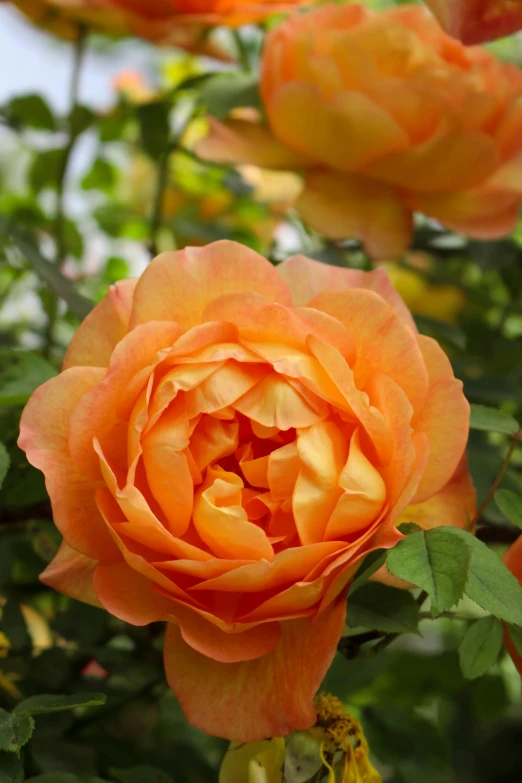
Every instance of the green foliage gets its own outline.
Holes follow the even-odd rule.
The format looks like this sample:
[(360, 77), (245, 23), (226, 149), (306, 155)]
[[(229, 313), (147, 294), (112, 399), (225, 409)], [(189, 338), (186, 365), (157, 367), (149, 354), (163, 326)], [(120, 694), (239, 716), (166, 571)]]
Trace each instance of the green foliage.
[(434, 614), (452, 607), (462, 598), (464, 591), (471, 559), (471, 552), (467, 543), (443, 527), (412, 534), (401, 542), (388, 553), (387, 564), (390, 571), (393, 575), (419, 586), (428, 593), (432, 600), (432, 610)]
[(103, 694), (93, 693), (80, 693), (82, 694), (63, 695), (39, 694), (25, 699), (16, 705), (14, 712), (18, 715), (37, 715), (58, 712), (78, 708), (83, 708), (104, 705), (107, 697)]
[(481, 405), (475, 404), (471, 406), (471, 414), (470, 425), (472, 429), (488, 431), (489, 432), (497, 432), (512, 435), (516, 433), (520, 428), (518, 422), (511, 416), (503, 411), (497, 410)]
[(200, 91), (200, 98), (208, 113), (220, 119), (224, 118), (234, 109), (240, 107), (250, 107), (261, 108), (257, 75), (240, 73), (225, 73), (213, 75), (203, 82)]
[(518, 527), (522, 529), (522, 497), (511, 490), (505, 489), (500, 489), (495, 493), (494, 497), (496, 504), (509, 521)]
[(503, 632), (501, 623), (495, 618), (490, 616), (479, 619), (469, 626), (459, 648), (459, 655), (462, 674), (469, 680), (483, 675), (496, 663), (502, 647)]
[(419, 608), (412, 595), (408, 592), (376, 583), (370, 583), (359, 588), (355, 594), (351, 596), (348, 602), (347, 624), (351, 627), (363, 627), (389, 633), (401, 633), (416, 632), (419, 619)]
[(25, 404), (34, 390), (43, 383), (56, 375), (56, 369), (40, 356), (28, 351), (0, 349), (0, 406), (13, 406)]
[(0, 442), (0, 490), (3, 483), (10, 465), (10, 459), (9, 454), (4, 444)]

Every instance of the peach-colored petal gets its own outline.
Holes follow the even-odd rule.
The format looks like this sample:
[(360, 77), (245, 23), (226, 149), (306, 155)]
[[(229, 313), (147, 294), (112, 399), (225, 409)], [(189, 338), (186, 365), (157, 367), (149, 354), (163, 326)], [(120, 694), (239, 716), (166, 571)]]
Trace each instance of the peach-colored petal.
[(179, 335), (181, 329), (174, 323), (152, 321), (131, 331), (116, 347), (112, 355), (109, 370), (104, 378), (92, 390), (85, 394), (74, 408), (69, 425), (69, 446), (73, 460), (84, 473), (94, 479), (99, 478), (99, 468), (98, 459), (92, 447), (93, 438), (97, 437), (103, 444), (118, 418), (123, 419), (130, 415), (138, 396), (146, 385), (152, 371), (159, 360), (159, 352), (163, 349), (169, 348)]
[(276, 136), (292, 149), (318, 163), (349, 173), (359, 170), (381, 156), (407, 148), (408, 137), (393, 118), (363, 93), (346, 91), (334, 93), (326, 105), (317, 86), (303, 82), (287, 82), (279, 87), (272, 100), (267, 106), (270, 122)]
[(393, 186), (361, 174), (341, 174), (319, 169), (307, 172), (304, 189), (296, 204), (296, 208), (307, 222), (319, 232), (332, 239), (344, 239), (352, 237), (361, 241), (370, 256), (380, 259), (392, 259), (401, 256), (409, 245), (412, 229), (412, 212), (401, 203), (399, 195)]
[(294, 308), (299, 308), (308, 305), (313, 298), (324, 291), (343, 290), (349, 288), (362, 288), (372, 290), (378, 294), (395, 309), (400, 318), (406, 322), (412, 329), (416, 330), (413, 319), (406, 305), (397, 291), (392, 284), (385, 269), (380, 268), (367, 272), (359, 270), (341, 268), (320, 262), (301, 255), (295, 255), (282, 262), (276, 269), (286, 283), (292, 294)]
[(216, 470), (207, 472), (209, 486), (200, 493), (195, 502), (193, 519), (196, 528), (201, 538), (215, 555), (227, 559), (273, 559), (273, 550), (263, 530), (247, 520), (247, 515), (241, 504), (241, 490), (244, 484), (236, 474)]
[(377, 177), (396, 186), (418, 192), (434, 192), (470, 188), (479, 184), (491, 174), (498, 163), (498, 154), (491, 138), (487, 134), (476, 131), (463, 131), (449, 132), (443, 131), (423, 143), (404, 151), (380, 159), (365, 170), (368, 175)]
[(167, 411), (147, 434), (143, 441), (143, 461), (147, 477), (148, 486), (167, 519), (170, 531), (178, 538), (185, 533), (190, 523), (193, 507), (193, 481), (187, 458), (184, 452), (189, 445), (188, 421)]
[(468, 470), (465, 456), (461, 461), (454, 474), (445, 486), (431, 497), (423, 502), (410, 504), (403, 512), (397, 523), (406, 522), (412, 522), (425, 529), (446, 525), (455, 527), (464, 528), (474, 516), (476, 504), (476, 493), (472, 483), (471, 477)]
[(89, 313), (77, 330), (72, 338), (65, 356), (62, 370), (75, 366), (85, 366), (108, 367), (112, 352), (117, 344), (127, 333), (129, 325), (133, 294), (137, 281), (133, 279), (119, 281), (110, 287), (109, 291), (102, 301)]
[(196, 652), (184, 642), (177, 627), (169, 623), (165, 644), (165, 664), (168, 681), (190, 722), (207, 733), (243, 742), (255, 741), (272, 736), (283, 736), (294, 730), (308, 728), (315, 722), (316, 716), (313, 707), (313, 698), (333, 658), (345, 621), (345, 601), (343, 595), (319, 616), (315, 622), (304, 619), (283, 622), (281, 640), (270, 653), (253, 661), (225, 664), (213, 660)]
[(424, 474), (414, 499), (415, 503), (422, 502), (440, 490), (450, 479), (459, 464), (467, 442), (469, 427), (469, 405), (462, 392), (462, 382), (455, 379), (449, 360), (436, 341), (429, 337), (418, 336), (419, 343), (429, 375), (429, 389), (424, 406), (416, 410), (412, 423), (415, 430), (426, 434), (429, 442), (430, 454)]
[(74, 367), (49, 380), (35, 391), (24, 410), (21, 419), (21, 433), (18, 441), (20, 448), (26, 451), (29, 462), (43, 472), (46, 478), (46, 486), (52, 502), (54, 522), (70, 546), (84, 555), (96, 559), (115, 549), (97, 508), (94, 495), (95, 487), (89, 479), (79, 471), (69, 452), (68, 443), (68, 433), (72, 411), (77, 404), (103, 380), (106, 371), (100, 368)]
[(262, 381), (255, 386), (234, 404), (234, 408), (251, 419), (266, 427), (276, 427), (282, 431), (299, 427), (308, 427), (315, 423), (324, 420), (328, 414), (327, 404), (317, 396), (315, 399), (305, 398), (304, 389), (298, 390), (275, 372), (269, 372)]
[[(506, 565), (522, 586), (522, 534), (516, 540), (510, 547), (504, 555), (503, 560)], [(520, 675), (522, 676), (522, 655), (520, 655), (510, 637), (507, 629), (505, 629), (504, 638), (504, 643)]]
[(212, 660), (217, 662), (230, 664), (258, 659), (270, 653), (281, 639), (281, 629), (279, 623), (275, 622), (253, 627), (238, 633), (228, 633), (189, 609), (178, 605), (173, 612), (179, 624), (183, 640), (196, 652)]
[(201, 159), (228, 164), (253, 164), (261, 167), (270, 168), (294, 169), (307, 165), (308, 158), (287, 147), (273, 135), (267, 127), (261, 124), (237, 119), (230, 119), (225, 122), (220, 122), (214, 118), (209, 117), (209, 134), (196, 144), (195, 150)]
[(98, 561), (87, 557), (71, 548), (66, 542), (62, 541), (58, 552), (39, 577), (44, 584), (68, 596), (95, 606), (101, 606), (100, 602), (93, 586), (93, 573)]
[(214, 299), (224, 294), (253, 292), (263, 295), (270, 301), (290, 304), (291, 298), (286, 286), (270, 263), (252, 250), (238, 243), (222, 240), (202, 248), (186, 248), (181, 251), (165, 253), (153, 260), (140, 279), (135, 290), (131, 320), (132, 326), (154, 320), (168, 320), (176, 322), (187, 328), (200, 324), (205, 307)]
[(348, 456), (348, 445), (341, 432), (335, 424), (328, 422), (320, 422), (298, 433), (297, 446), (298, 455), (301, 464), (292, 497), (292, 507), (301, 542), (305, 545), (323, 540), (330, 517), (342, 493), (342, 489), (339, 485), (339, 478)]
[(391, 306), (373, 291), (357, 289), (350, 289), (343, 291), (327, 291), (320, 294), (310, 302), (310, 306), (325, 312), (339, 320), (354, 337), (356, 355), (352, 366), (356, 387), (363, 390), (374, 375), (381, 372), (392, 379), (403, 388), (415, 409), (423, 405), (426, 398), (428, 386), (428, 378), (421, 353), (414, 332), (400, 320)]
[(314, 336), (309, 336), (309, 343), (310, 349), (337, 387), (346, 400), (353, 413), (353, 420), (360, 422), (367, 433), (381, 461), (387, 462), (391, 459), (392, 445), (390, 433), (383, 416), (379, 409), (371, 405), (367, 394), (357, 389), (355, 385), (353, 372), (340, 352), (332, 346)]
[(359, 430), (355, 430), (351, 440), (348, 458), (339, 476), (339, 484), (342, 492), (327, 524), (325, 534), (326, 540), (337, 540), (361, 531), (379, 518), (382, 509), (386, 499), (386, 486), (381, 476), (362, 451), (360, 444)]
[(132, 568), (124, 561), (106, 563), (99, 563), (94, 571), (93, 584), (100, 601), (105, 609), (120, 619), (133, 625), (142, 626), (157, 621), (166, 619), (172, 615), (174, 603), (165, 596), (156, 591), (152, 582)]

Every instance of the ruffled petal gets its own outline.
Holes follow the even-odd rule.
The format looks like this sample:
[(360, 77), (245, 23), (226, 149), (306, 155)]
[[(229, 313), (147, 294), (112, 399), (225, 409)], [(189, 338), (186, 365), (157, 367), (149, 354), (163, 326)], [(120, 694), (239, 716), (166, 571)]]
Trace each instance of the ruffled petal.
[(270, 122), (276, 136), (292, 149), (320, 164), (348, 173), (359, 170), (381, 156), (406, 148), (409, 143), (408, 137), (391, 116), (369, 98), (361, 92), (342, 91), (333, 94), (326, 105), (320, 89), (316, 85), (294, 81), (280, 85), (268, 105)]
[(374, 291), (395, 309), (399, 317), (403, 320), (416, 332), (415, 324), (408, 308), (397, 291), (392, 284), (385, 269), (380, 268), (367, 272), (361, 270), (347, 269), (323, 263), (302, 255), (295, 255), (282, 262), (276, 269), (286, 283), (292, 294), (294, 307), (304, 307), (316, 296), (324, 291), (344, 290), (350, 288), (362, 288)]
[(203, 159), (226, 164), (251, 164), (266, 168), (286, 169), (290, 170), (311, 164), (308, 158), (287, 147), (273, 135), (267, 127), (259, 123), (236, 119), (230, 119), (225, 122), (220, 122), (214, 118), (209, 118), (209, 132), (207, 136), (197, 143), (195, 149), (199, 157)]
[(455, 379), (451, 365), (447, 357), (436, 341), (429, 337), (418, 336), (419, 344), (429, 376), (429, 386), (425, 404), (422, 408), (417, 408), (411, 423), (414, 429), (427, 435), (430, 450), (428, 462), (419, 487), (413, 500), (414, 503), (419, 503), (435, 494), (449, 481), (457, 468), (465, 448), (468, 436), (470, 408), (462, 390), (462, 382)]
[(343, 174), (319, 170), (307, 172), (303, 192), (297, 201), (296, 208), (307, 222), (319, 232), (333, 239), (355, 238), (361, 241), (369, 255), (378, 259), (388, 260), (400, 257), (409, 245), (412, 229), (412, 214), (409, 208), (402, 204), (398, 193), (394, 187), (366, 176), (357, 174)]
[(281, 623), (282, 636), (275, 648), (265, 656), (254, 660), (228, 664), (215, 661), (197, 652), (184, 641), (177, 626), (169, 623), (165, 644), (165, 664), (168, 682), (178, 699), (189, 721), (198, 728), (210, 734), (244, 742), (258, 741), (270, 736), (283, 736), (294, 730), (308, 728), (315, 722), (316, 716), (313, 706), (313, 698), (333, 658), (345, 621), (345, 597), (341, 596), (321, 613), (314, 623), (307, 618)]
[(96, 567), (97, 561), (87, 557), (71, 548), (64, 540), (56, 555), (39, 577), (44, 584), (70, 597), (95, 606), (102, 606), (93, 587), (93, 574)]
[(186, 248), (181, 251), (165, 253), (153, 260), (140, 279), (135, 291), (131, 321), (132, 326), (155, 320), (174, 321), (186, 329), (200, 324), (205, 307), (214, 299), (225, 294), (255, 292), (272, 301), (290, 305), (291, 299), (288, 289), (271, 264), (264, 258), (252, 250), (238, 243), (222, 240), (202, 248)]
[(70, 546), (84, 555), (97, 559), (115, 550), (95, 502), (95, 485), (79, 471), (69, 452), (68, 437), (71, 414), (78, 402), (101, 382), (105, 375), (105, 369), (89, 367), (75, 367), (65, 371), (38, 388), (31, 397), (22, 414), (20, 436), (18, 442), (20, 448), (26, 452), (29, 462), (45, 474), (46, 486), (51, 499), (54, 522)]
[(133, 293), (138, 280), (130, 279), (121, 281), (111, 286), (106, 296), (87, 316), (77, 330), (72, 338), (65, 356), (62, 369), (78, 366), (108, 367), (113, 350), (119, 341), (127, 334), (131, 312)]

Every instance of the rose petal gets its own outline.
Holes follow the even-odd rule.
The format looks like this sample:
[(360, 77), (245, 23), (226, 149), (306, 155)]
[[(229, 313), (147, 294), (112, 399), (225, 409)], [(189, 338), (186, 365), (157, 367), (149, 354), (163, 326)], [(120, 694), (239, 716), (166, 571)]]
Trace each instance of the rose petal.
[(469, 429), (469, 404), (462, 393), (462, 382), (455, 379), (450, 362), (436, 341), (429, 337), (418, 336), (419, 343), (429, 375), (429, 388), (424, 407), (416, 409), (412, 422), (414, 430), (427, 434), (430, 450), (428, 463), (413, 502), (418, 503), (427, 499), (437, 492), (450, 480), (460, 461), (466, 445)]
[(256, 741), (271, 736), (283, 736), (294, 730), (308, 728), (315, 722), (316, 716), (313, 706), (313, 698), (333, 658), (345, 621), (345, 601), (343, 596), (321, 614), (314, 623), (305, 619), (283, 622), (281, 640), (270, 653), (258, 659), (234, 664), (224, 664), (197, 653), (182, 639), (180, 629), (169, 623), (165, 644), (165, 664), (168, 682), (178, 699), (189, 721), (198, 728), (207, 733), (244, 742)]
[(98, 561), (87, 557), (71, 548), (66, 542), (62, 541), (58, 552), (39, 577), (44, 584), (70, 597), (95, 606), (101, 606), (99, 599), (93, 587), (93, 573)]
[(89, 557), (96, 559), (114, 551), (114, 546), (95, 503), (95, 485), (79, 471), (69, 453), (68, 436), (71, 414), (77, 404), (90, 392), (95, 391), (105, 375), (105, 369), (89, 367), (76, 367), (67, 370), (39, 387), (34, 393), (24, 409), (21, 420), (21, 431), (18, 443), (21, 449), (26, 451), (29, 462), (43, 472), (46, 478), (46, 486), (52, 502), (54, 522), (68, 543), (76, 550)]
[(399, 194), (393, 186), (361, 174), (342, 174), (317, 169), (307, 173), (303, 192), (296, 203), (296, 208), (307, 222), (319, 232), (332, 239), (344, 239), (352, 237), (361, 241), (369, 255), (378, 259), (388, 260), (400, 257), (409, 245), (412, 229), (412, 211), (401, 202)]
[(301, 255), (295, 255), (282, 262), (276, 269), (286, 283), (292, 294), (294, 308), (308, 305), (311, 300), (324, 291), (344, 290), (354, 288), (361, 288), (375, 291), (379, 295), (396, 310), (398, 316), (403, 320), (416, 332), (416, 328), (409, 310), (399, 294), (390, 281), (387, 273), (382, 267), (368, 272), (338, 267), (320, 262)]
[(108, 367), (112, 353), (116, 345), (128, 332), (132, 303), (133, 294), (137, 281), (133, 279), (119, 281), (110, 287), (109, 291), (102, 301), (90, 312), (76, 331), (71, 340), (63, 362), (62, 370), (75, 366), (85, 366)]
[(195, 151), (203, 160), (208, 160), (220, 163), (239, 164), (253, 164), (261, 167), (272, 168), (294, 169), (307, 165), (308, 158), (287, 147), (273, 135), (267, 127), (261, 124), (237, 119), (230, 119), (225, 122), (220, 122), (214, 118), (208, 117), (209, 131), (208, 135), (196, 144)]

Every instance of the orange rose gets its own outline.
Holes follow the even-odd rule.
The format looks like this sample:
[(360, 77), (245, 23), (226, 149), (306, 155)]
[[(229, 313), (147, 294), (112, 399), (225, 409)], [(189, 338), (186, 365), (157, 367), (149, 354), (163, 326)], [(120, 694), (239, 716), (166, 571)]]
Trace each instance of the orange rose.
[(426, 0), (426, 2), (446, 31), (451, 35), (461, 40), (467, 44), (474, 44), (497, 39), (515, 32), (522, 28), (522, 6), (517, 2), (507, 2), (503, 0)]
[(426, 528), (443, 522), (462, 526), (473, 511), (473, 490), (461, 460), (467, 439), (469, 407), (439, 344), (416, 333), (409, 312), (382, 270), (366, 272), (330, 267), (297, 255), (276, 268), (247, 247), (224, 241), (158, 256), (139, 279), (119, 282), (85, 320), (70, 344), (61, 374), (36, 390), (23, 413), (20, 442), (31, 463), (44, 471), (56, 523), (65, 540), (42, 580), (68, 595), (97, 604), (132, 625), (167, 620), (165, 659), (167, 679), (191, 722), (206, 732), (241, 741), (255, 741), (311, 726), (315, 719), (312, 700), (333, 657), (344, 625), (346, 589), (361, 558), (375, 548), (392, 546), (403, 537), (395, 525), (404, 513)]
[(515, 66), (502, 64), (483, 49), (467, 49), (446, 35), (424, 9), (407, 5), (377, 14), (358, 4), (332, 5), (290, 18), (272, 31), (266, 40), (262, 68), (261, 91), (270, 127), (235, 119), (223, 124), (211, 120), (211, 134), (199, 144), (198, 152), (205, 158), (232, 163), (256, 162), (259, 166), (304, 169), (304, 190), (296, 205), (301, 214), (315, 229), (332, 238), (358, 237), (372, 256), (390, 259), (403, 253), (411, 237), (413, 211), (420, 211), (453, 229), (477, 238), (499, 237), (514, 229), (522, 196), (522, 106), (517, 102), (522, 93), (522, 74)]
[[(522, 586), (522, 536), (519, 536), (504, 555), (503, 560)], [(511, 638), (507, 629), (504, 631), (504, 643), (519, 673), (522, 677), (522, 656), (517, 650)]]
[(190, 50), (194, 49), (204, 54), (214, 55), (219, 49), (205, 49), (204, 41), (208, 27), (222, 24), (234, 27), (246, 23), (258, 21), (273, 13), (288, 10), (303, 0), (286, 0), (282, 4), (275, 0), (262, 0), (258, 2), (245, 0), (11, 0), (15, 5), (36, 24), (60, 36), (72, 39), (77, 37), (79, 24), (98, 32), (116, 36), (134, 35), (162, 44), (176, 46)]

